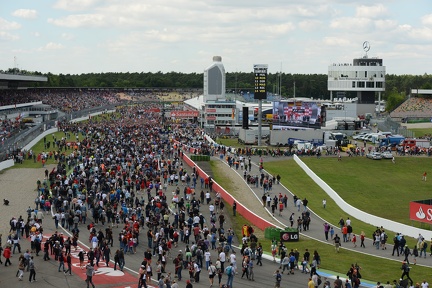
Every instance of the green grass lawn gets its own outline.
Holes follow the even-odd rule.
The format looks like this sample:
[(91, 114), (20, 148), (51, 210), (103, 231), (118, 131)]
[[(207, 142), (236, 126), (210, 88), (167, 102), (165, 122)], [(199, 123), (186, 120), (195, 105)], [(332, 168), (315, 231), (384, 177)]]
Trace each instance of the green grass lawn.
[(243, 144), (238, 143), (238, 138), (233, 138), (223, 139), (219, 137), (218, 137), (216, 142), (221, 145), (223, 145), (236, 148), (241, 148), (248, 147)]
[[(421, 175), (432, 163), (432, 159), (424, 157), (396, 157), (396, 165), (387, 160), (371, 160), (364, 157), (343, 157), (341, 162), (337, 162), (337, 158), (327, 158), (303, 157), (302, 160), (320, 177), (327, 183), (346, 201), (359, 209), (378, 216), (406, 224), (428, 229), (430, 225), (409, 221), (409, 202), (413, 200), (428, 199), (429, 192), (432, 187), (432, 182), (421, 182)], [(281, 182), (296, 195), (301, 198), (306, 197), (312, 210), (331, 223), (336, 226), (341, 216), (345, 219), (350, 215), (337, 206), (320, 187), (313, 182), (293, 160), (289, 159), (285, 161), (265, 163), (265, 169), (272, 174), (278, 174), (282, 176)], [(356, 234), (363, 230), (369, 238), (375, 227), (350, 216)], [(327, 209), (322, 208), (322, 198), (327, 199)], [(414, 244), (413, 240), (408, 238), (409, 245)]]
[[(393, 279), (399, 279), (401, 274), (400, 269), (401, 263), (400, 258), (396, 261), (387, 260), (359, 253), (343, 250), (337, 254), (335, 253), (334, 246), (304, 237), (301, 237), (300, 241), (292, 243), (288, 242), (285, 244), (288, 249), (297, 249), (302, 256), (306, 248), (312, 253), (317, 250), (321, 258), (321, 268), (340, 273), (343, 277), (352, 263), (358, 263), (362, 268), (362, 275), (363, 279), (375, 282), (378, 281), (384, 282), (388, 281), (392, 282)], [(249, 221), (237, 213), (236, 219), (230, 216), (234, 230), (237, 235), (241, 235), (242, 227), (244, 224), (251, 225), (254, 229), (256, 234), (266, 253), (270, 255), (271, 240), (264, 238), (264, 231), (260, 230)], [(232, 181), (216, 170), (214, 165), (212, 165), (212, 173), (216, 182), (220, 183), (228, 192), (234, 190)], [(412, 269), (410, 274), (414, 281), (420, 281), (425, 274), (430, 272), (430, 268), (416, 266)], [(311, 183), (305, 183), (300, 186), (307, 190), (307, 186), (312, 189), (309, 185)], [(292, 183), (289, 179), (288, 175), (285, 181)], [(290, 169), (291, 174), (295, 172), (293, 169)], [(297, 166), (294, 161), (289, 162)], [(225, 209), (232, 209), (228, 205)], [(353, 246), (350, 243), (345, 245)], [(299, 174), (300, 170), (295, 173)], [(335, 209), (327, 209), (331, 211)], [(232, 215), (228, 212), (227, 215)]]
[(414, 129), (409, 129), (409, 130), (413, 131), (416, 138), (422, 137), (426, 135), (432, 135), (432, 128), (416, 128)]

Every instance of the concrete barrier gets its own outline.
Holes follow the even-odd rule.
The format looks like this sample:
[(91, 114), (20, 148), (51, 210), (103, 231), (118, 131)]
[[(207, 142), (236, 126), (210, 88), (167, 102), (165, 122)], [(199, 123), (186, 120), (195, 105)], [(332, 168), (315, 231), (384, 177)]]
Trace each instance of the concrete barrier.
[[(419, 237), (418, 236), (420, 232), (425, 239), (432, 239), (432, 231), (418, 228), (373, 215), (365, 212), (351, 205), (346, 202), (326, 183), (311, 170), (298, 156), (294, 155), (294, 160), (316, 184), (322, 188), (336, 203), (340, 208), (348, 214), (358, 219), (360, 219), (364, 222), (373, 225), (377, 227), (383, 226), (387, 230), (404, 233), (402, 234), (415, 238)], [(408, 212), (407, 215), (408, 218)]]
[(13, 159), (10, 159), (0, 162), (0, 171), (8, 168), (14, 166), (14, 161)]

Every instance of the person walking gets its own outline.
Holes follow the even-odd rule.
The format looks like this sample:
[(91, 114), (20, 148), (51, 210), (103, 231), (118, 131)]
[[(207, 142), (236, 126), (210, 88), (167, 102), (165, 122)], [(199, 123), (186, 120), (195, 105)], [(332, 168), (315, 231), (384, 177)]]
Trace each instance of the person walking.
[(365, 237), (365, 232), (363, 231), (361, 231), (360, 238), (361, 243), (360, 247), (366, 248), (365, 247), (364, 243)]
[(233, 263), (230, 264), (230, 265), (225, 268), (225, 274), (226, 274), (228, 278), (227, 280), (227, 284), (226, 284), (229, 288), (233, 288), (232, 287), (234, 276), (236, 272), (235, 267), (234, 268)]
[(409, 264), (405, 261), (403, 261), (402, 264), (401, 269), (403, 272), (400, 278), (402, 281), (405, 276), (406, 276), (409, 281), (410, 281), (410, 286), (414, 285), (413, 284), (413, 280), (412, 280), (409, 275), (410, 269)]
[(280, 274), (279, 270), (276, 270), (273, 275), (275, 278), (275, 286), (273, 287), (278, 288), (280, 288), (281, 280), (282, 280), (281, 277), (281, 272)]
[(58, 257), (59, 261), (58, 273), (59, 271), (60, 273), (62, 269), (64, 273), (66, 271), (65, 268), (64, 261), (65, 263), (65, 258), (62, 252), (60, 252)]
[(327, 242), (328, 240), (328, 236), (330, 229), (330, 225), (327, 223), (325, 223), (323, 224), (324, 228), (325, 238)]
[(340, 239), (338, 235), (339, 234), (335, 234), (334, 238), (333, 239), (335, 246), (336, 253), (337, 252), (339, 252), (340, 246)]
[(216, 277), (217, 270), (216, 268), (212, 263), (211, 261), (210, 264), (208, 268), (209, 277), (210, 287), (214, 286), (213, 285), (215, 275)]
[(30, 272), (29, 277), (29, 282), (33, 282), (38, 281), (35, 278), (36, 275), (34, 261), (33, 262), (34, 257), (32, 256), (31, 256), (29, 262), (29, 268)]
[(66, 271), (64, 273), (65, 275), (69, 273), (69, 275), (72, 275), (71, 272), (72, 271), (71, 268), (72, 265), (71, 258), (72, 260), (71, 255), (72, 254), (68, 253), (66, 258), (67, 266), (68, 267)]
[(95, 286), (92, 280), (93, 275), (95, 274), (94, 265), (93, 263), (90, 263), (86, 265), (86, 275), (87, 277), (85, 281), (87, 284), (87, 288), (89, 288), (89, 284), (91, 284), (93, 288), (95, 288)]
[(3, 251), (3, 255), (5, 258), (5, 265), (7, 268), (8, 264), (11, 265), (11, 260), (10, 262), (11, 254), (11, 250), (10, 246), (6, 246), (6, 247)]
[(24, 273), (25, 265), (25, 259), (23, 256), (19, 264), (18, 269), (18, 276), (20, 282), (21, 280), (22, 282)]

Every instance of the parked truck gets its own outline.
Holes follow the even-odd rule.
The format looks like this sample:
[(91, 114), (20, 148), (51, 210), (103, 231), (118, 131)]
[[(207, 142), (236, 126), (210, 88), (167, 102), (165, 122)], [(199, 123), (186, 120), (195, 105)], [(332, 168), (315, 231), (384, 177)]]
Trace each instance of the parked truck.
[(393, 135), (391, 136), (386, 137), (388, 138), (384, 138), (380, 139), (379, 146), (382, 147), (391, 147), (392, 150), (395, 150), (397, 146), (402, 145), (405, 139), (405, 137), (400, 135)]
[(429, 140), (425, 139), (416, 139), (408, 138), (410, 139), (405, 139), (403, 142), (403, 147), (407, 147), (411, 148), (413, 147), (430, 148), (431, 146), (431, 144)]

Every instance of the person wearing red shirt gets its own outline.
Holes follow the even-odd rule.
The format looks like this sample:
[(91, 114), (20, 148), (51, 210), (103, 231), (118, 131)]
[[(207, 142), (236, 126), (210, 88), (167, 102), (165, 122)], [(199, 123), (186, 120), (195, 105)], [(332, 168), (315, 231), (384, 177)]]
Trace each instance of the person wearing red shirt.
[(10, 256), (11, 258), (11, 250), (9, 246), (8, 246), (4, 249), (3, 253), (3, 257), (4, 256), (6, 260), (5, 261), (5, 266), (11, 265)]

